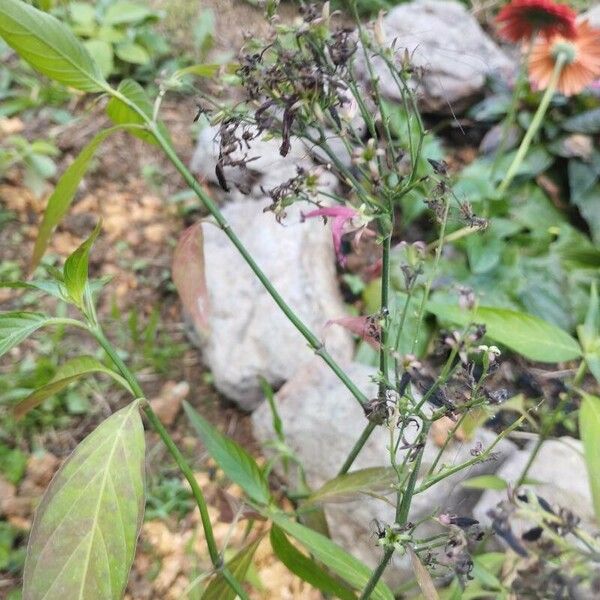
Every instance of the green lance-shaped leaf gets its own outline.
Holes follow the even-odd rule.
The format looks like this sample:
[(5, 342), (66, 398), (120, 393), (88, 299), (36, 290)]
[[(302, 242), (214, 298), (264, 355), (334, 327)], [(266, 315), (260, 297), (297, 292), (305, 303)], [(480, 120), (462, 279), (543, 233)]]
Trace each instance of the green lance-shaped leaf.
[(99, 67), (82, 44), (66, 25), (47, 13), (41, 11), (20, 0), (0, 0), (0, 36), (25, 60), (38, 71), (56, 81), (80, 90), (90, 92), (108, 91), (109, 87)]
[(0, 313), (0, 357), (4, 354), (27, 338), (38, 329), (46, 325), (55, 323), (57, 320), (42, 313), (13, 311)]
[(268, 484), (262, 472), (256, 462), (248, 452), (236, 443), (220, 433), (192, 408), (188, 403), (184, 401), (184, 409), (189, 419), (209, 453), (228, 478), (242, 487), (251, 499), (262, 504), (268, 504), (270, 500), (270, 494)]
[(24, 572), (23, 598), (29, 600), (59, 600), (74, 599), (105, 600), (122, 598), (135, 552), (136, 542), (142, 522), (144, 505), (144, 432), (139, 410), (139, 402), (135, 401), (106, 420), (81, 443), (53, 479), (37, 510), (29, 542)]
[(83, 149), (74, 161), (63, 174), (59, 180), (54, 191), (49, 199), (37, 237), (29, 268), (31, 272), (39, 263), (47, 247), (50, 238), (55, 228), (60, 222), (68, 210), (73, 200), (78, 187), (89, 166), (90, 162), (101, 144), (109, 135), (124, 128), (124, 126), (117, 126), (99, 132)]
[(579, 133), (591, 134), (600, 132), (600, 108), (596, 108), (578, 114), (572, 117), (566, 119), (561, 123), (561, 127), (567, 131)]
[(532, 360), (543, 362), (558, 362), (570, 360), (581, 356), (581, 348), (576, 340), (563, 330), (533, 315), (513, 310), (494, 307), (479, 307), (473, 312), (463, 310), (457, 306), (435, 302), (428, 302), (427, 310), (443, 320), (451, 322), (461, 326), (465, 326), (472, 322), (481, 323), (486, 326), (486, 336), (491, 339)]
[(16, 418), (21, 418), (30, 410), (37, 406), (50, 396), (56, 394), (81, 377), (93, 373), (103, 373), (110, 376), (132, 394), (133, 393), (127, 381), (114, 371), (103, 364), (95, 358), (90, 356), (81, 356), (69, 360), (58, 368), (53, 378), (45, 385), (38, 389), (14, 406), (13, 411)]
[(356, 596), (351, 589), (333, 577), (312, 559), (301, 552), (290, 542), (283, 531), (275, 525), (271, 528), (270, 537), (272, 549), (279, 560), (293, 573), (305, 582), (327, 594), (342, 600), (356, 600)]
[(577, 328), (578, 337), (584, 352), (584, 358), (589, 369), (599, 383), (600, 381), (600, 306), (596, 284), (594, 281), (591, 286), (590, 295), (590, 299), (584, 323)]
[[(233, 577), (239, 582), (243, 582), (251, 565), (253, 557), (258, 547), (264, 536), (264, 534), (246, 546), (231, 559), (226, 565)], [(202, 600), (235, 600), (236, 594), (220, 572), (209, 584), (201, 597)]]
[(598, 521), (600, 522), (600, 398), (589, 394), (584, 393), (579, 414), (579, 423), (580, 435), (583, 445), (586, 465), (591, 488), (595, 514)]
[(33, 280), (31, 281), (0, 282), (0, 288), (24, 289), (40, 291), (55, 297), (60, 300), (66, 300), (66, 293), (61, 283), (55, 280)]
[(65, 262), (63, 273), (65, 286), (70, 297), (75, 304), (80, 307), (83, 305), (83, 301), (84, 293), (88, 279), (89, 253), (101, 230), (101, 222), (98, 222), (92, 234), (69, 256)]
[[(345, 551), (332, 541), (326, 537), (296, 522), (292, 521), (286, 516), (280, 512), (268, 511), (267, 516), (279, 527), (302, 544), (313, 556), (317, 560), (325, 565), (340, 577), (354, 589), (361, 590), (365, 587), (371, 576), (372, 570), (359, 560)], [(394, 596), (389, 588), (383, 581), (379, 581), (371, 595), (372, 600), (393, 600)]]
[(398, 478), (397, 472), (392, 467), (371, 467), (344, 474), (337, 477), (327, 482), (320, 488), (309, 495), (304, 504), (325, 503), (340, 503), (355, 500), (358, 494), (377, 495), (394, 492), (392, 485), (397, 482)]
[[(113, 96), (110, 100), (107, 106), (107, 113), (110, 119), (117, 125), (137, 125), (139, 129), (131, 130), (132, 134), (147, 142), (155, 144), (157, 143), (152, 133), (141, 128), (146, 124), (144, 118), (132, 108), (126, 104), (118, 96)], [(119, 85), (117, 92), (137, 106), (147, 118), (152, 119), (153, 108), (151, 102), (142, 86), (135, 81), (130, 79), (125, 79)], [(167, 134), (163, 126), (159, 125), (162, 133)]]

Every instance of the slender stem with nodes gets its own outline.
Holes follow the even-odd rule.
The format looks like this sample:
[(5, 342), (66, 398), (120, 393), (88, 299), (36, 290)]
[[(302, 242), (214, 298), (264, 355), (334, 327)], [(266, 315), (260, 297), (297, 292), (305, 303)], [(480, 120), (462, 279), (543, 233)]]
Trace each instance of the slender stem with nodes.
[(562, 69), (566, 62), (567, 58), (563, 52), (558, 54), (552, 75), (547, 88), (523, 139), (511, 164), (508, 169), (504, 178), (497, 190), (500, 195), (504, 194), (516, 175), (530, 147), (532, 141), (542, 124), (546, 113), (556, 89)]

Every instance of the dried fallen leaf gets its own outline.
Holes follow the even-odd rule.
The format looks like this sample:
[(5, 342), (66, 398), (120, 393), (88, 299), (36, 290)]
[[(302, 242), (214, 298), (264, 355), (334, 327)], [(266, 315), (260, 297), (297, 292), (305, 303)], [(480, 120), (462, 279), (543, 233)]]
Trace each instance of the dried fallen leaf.
[(188, 396), (190, 388), (186, 381), (182, 381), (178, 383), (169, 380), (162, 388), (158, 397), (149, 401), (152, 408), (164, 425), (169, 426), (173, 424), (181, 409), (183, 400)]
[(423, 595), (426, 600), (439, 600), (439, 596), (432, 579), (429, 573), (423, 565), (415, 552), (409, 547), (406, 548), (410, 558), (412, 568), (415, 575), (415, 578)]
[(197, 223), (183, 231), (174, 253), (172, 267), (172, 277), (185, 311), (190, 315), (198, 333), (207, 333), (209, 328), (209, 299), (205, 276), (205, 270), (202, 227), (201, 223)]
[[(432, 425), (430, 434), (435, 445), (441, 448), (447, 440), (448, 436), (457, 423), (448, 417), (443, 417), (432, 424)], [(466, 437), (460, 426), (452, 436), (459, 441), (464, 441)]]

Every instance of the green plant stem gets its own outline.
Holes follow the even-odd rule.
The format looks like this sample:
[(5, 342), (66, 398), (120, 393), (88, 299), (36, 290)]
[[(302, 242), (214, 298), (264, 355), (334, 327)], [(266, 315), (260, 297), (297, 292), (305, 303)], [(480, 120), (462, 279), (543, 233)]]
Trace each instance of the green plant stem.
[(523, 485), (532, 466), (543, 444), (552, 432), (555, 425), (557, 416), (561, 414), (563, 409), (567, 402), (571, 400), (574, 388), (578, 387), (586, 373), (587, 367), (585, 360), (582, 360), (572, 382), (571, 388), (567, 394), (560, 401), (556, 407), (548, 417), (547, 421), (543, 426), (537, 439), (534, 447), (531, 452), (527, 462), (517, 482), (517, 486)]
[(388, 367), (388, 349), (389, 325), (390, 321), (389, 314), (390, 263), (391, 240), (392, 232), (388, 232), (383, 232), (385, 236), (383, 241), (382, 264), (381, 291), (381, 295), (380, 310), (383, 323), (381, 327), (381, 334), (379, 354), (379, 366), (382, 378), (379, 384), (379, 399), (384, 401), (387, 389)]
[(232, 230), (229, 224), (211, 198), (207, 195), (164, 137), (154, 123), (148, 122), (149, 127), (165, 154), (181, 175), (190, 188), (194, 191), (205, 207), (236, 248), (278, 306), (315, 351), (329, 366), (361, 405), (366, 404), (368, 400), (324, 347), (323, 343), (316, 336), (302, 321), (281, 296), (261, 269), (238, 237)]
[(353, 447), (344, 463), (339, 471), (338, 476), (347, 473), (350, 468), (377, 425), (373, 422), (369, 422), (363, 431), (360, 437), (357, 441)]
[[(416, 483), (418, 478), (424, 452), (424, 444), (419, 450), (413, 465), (413, 469), (411, 473), (405, 490), (401, 492), (402, 496), (401, 501), (397, 503), (396, 512), (396, 524), (403, 525), (407, 522), (411, 504), (415, 491)], [(431, 423), (426, 421), (418, 438), (426, 440), (428, 435)]]
[[(212, 563), (216, 570), (221, 572), (226, 581), (239, 597), (248, 600), (248, 596), (241, 585), (225, 567), (216, 543), (205, 499), (192, 470), (170, 436), (160, 420), (152, 409), (148, 402), (144, 404), (143, 409), (150, 423), (158, 434), (189, 484), (199, 510), (210, 558)], [(89, 330), (111, 359), (121, 374), (127, 381), (136, 397), (145, 398), (144, 393), (136, 378), (118, 354), (99, 326)]]
[(391, 559), (395, 549), (391, 547), (386, 549), (381, 561), (377, 567), (373, 572), (370, 578), (360, 596), (360, 600), (367, 600), (371, 595)]
[[(424, 446), (418, 450), (418, 454), (414, 462), (413, 469), (410, 475), (406, 488), (403, 492), (399, 491), (399, 496), (401, 493), (402, 499), (397, 503), (396, 512), (396, 524), (403, 525), (407, 522), (411, 503), (419, 473), (424, 451)], [(394, 552), (394, 547), (390, 545), (385, 551), (381, 561), (371, 576), (360, 597), (360, 600), (364, 600), (368, 599), (384, 572)], [(427, 437), (430, 425), (427, 421), (424, 425), (419, 437)]]
[(566, 59), (562, 53), (558, 55), (550, 81), (536, 112), (518, 149), (516, 154), (511, 163), (503, 180), (496, 191), (501, 195), (504, 194), (516, 175), (530, 147), (532, 140), (537, 133), (541, 125), (557, 86), (561, 72)]
[(520, 64), (516, 82), (508, 112), (502, 126), (501, 139), (492, 164), (490, 178), (493, 181), (508, 140), (508, 134), (512, 125), (515, 123), (521, 95), (527, 80), (526, 76), (528, 63), (535, 36), (532, 35), (527, 52)]
[[(482, 231), (481, 227), (466, 226), (446, 235), (443, 241), (446, 243), (455, 241), (467, 236), (471, 235), (473, 233)], [(437, 239), (426, 246), (426, 250), (429, 251), (436, 249), (440, 244), (440, 239)]]
[(522, 423), (525, 418), (523, 415), (515, 421), (512, 425), (501, 433), (488, 448), (479, 455), (465, 462), (442, 471), (435, 476), (426, 478), (415, 491), (415, 495), (421, 493), (440, 481), (473, 465), (483, 461), (489, 458), (494, 448), (500, 441), (506, 437)]
[(447, 433), (446, 438), (443, 443), (434, 460), (427, 474), (428, 477), (433, 474), (442, 456), (451, 440), (454, 436), (464, 421), (468, 414), (468, 412), (464, 412), (455, 424)]
[(439, 236), (432, 271), (427, 283), (419, 309), (416, 332), (412, 343), (411, 352), (413, 355), (419, 338), (422, 322), (424, 317), (425, 307), (427, 303), (433, 281), (436, 275), (440, 260), (442, 251), (445, 241), (445, 234), (450, 204), (448, 198), (446, 198)]
[[(396, 387), (399, 388), (401, 379), (400, 370), (400, 361), (397, 355), (399, 353), (400, 349), (401, 336), (403, 331), (409, 306), (412, 298), (413, 286), (412, 286), (407, 290), (406, 299), (400, 316), (395, 342), (393, 348), (396, 354), (396, 358), (394, 359), (395, 377)], [(396, 390), (400, 393), (399, 389)]]
[(52, 317), (44, 324), (49, 325), (72, 326), (87, 330), (88, 329), (85, 323), (79, 320), (70, 318), (56, 317)]

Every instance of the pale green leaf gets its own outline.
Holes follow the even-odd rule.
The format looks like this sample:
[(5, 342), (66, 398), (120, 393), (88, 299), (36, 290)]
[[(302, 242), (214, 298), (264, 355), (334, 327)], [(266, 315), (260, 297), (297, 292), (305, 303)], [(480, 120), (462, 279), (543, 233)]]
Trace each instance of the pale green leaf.
[(268, 504), (270, 500), (270, 494), (268, 484), (262, 472), (250, 454), (242, 447), (219, 432), (191, 407), (188, 403), (184, 401), (184, 409), (191, 423), (197, 432), (208, 452), (229, 479), (240, 485), (250, 498), (262, 504)]
[(133, 42), (125, 42), (115, 46), (115, 53), (119, 59), (129, 63), (143, 65), (147, 64), (150, 60), (150, 56), (146, 50), (140, 45)]
[(112, 25), (141, 22), (147, 18), (155, 16), (155, 13), (143, 4), (126, 1), (117, 1), (109, 6), (104, 16), (104, 22)]
[(70, 297), (77, 306), (82, 307), (85, 288), (88, 281), (88, 276), (89, 254), (92, 247), (101, 230), (101, 222), (98, 222), (92, 234), (66, 259), (63, 272), (65, 286)]
[(83, 91), (92, 92), (107, 91), (109, 88), (98, 66), (82, 44), (75, 36), (68, 27), (51, 15), (41, 11), (20, 0), (0, 0), (0, 36), (25, 60), (41, 73), (63, 84)]
[[(245, 578), (251, 565), (253, 557), (263, 537), (263, 534), (235, 555), (227, 564), (228, 569), (238, 582), (242, 582)], [(235, 591), (229, 586), (222, 574), (218, 574), (208, 585), (201, 598), (203, 600), (234, 600), (236, 597)]]
[(0, 313), (0, 357), (4, 354), (27, 338), (38, 329), (55, 321), (56, 320), (42, 313), (13, 311)]
[(600, 522), (600, 398), (594, 395), (584, 394), (582, 400), (581, 407), (579, 413), (579, 427), (581, 440), (583, 444), (585, 460), (592, 494), (594, 509), (597, 520)]
[(109, 418), (96, 428), (75, 450), (53, 479), (37, 510), (30, 537), (24, 571), (23, 597), (28, 600), (105, 599), (120, 599), (123, 595), (134, 556), (137, 539), (142, 522), (144, 505), (144, 432), (139, 410), (139, 402), (135, 401)]
[(110, 25), (103, 24), (98, 30), (95, 37), (100, 40), (107, 42), (111, 44), (117, 43), (123, 41), (126, 37), (125, 32)]
[(92, 24), (96, 19), (96, 14), (93, 5), (83, 2), (76, 1), (69, 4), (69, 12), (72, 19), (79, 24)]
[(93, 56), (99, 67), (104, 77), (109, 77), (114, 69), (114, 55), (112, 45), (107, 41), (100, 39), (92, 39), (84, 42), (84, 44), (91, 56)]
[(544, 362), (559, 362), (571, 360), (581, 356), (581, 348), (575, 339), (565, 331), (533, 315), (513, 310), (495, 307), (478, 307), (475, 312), (466, 311), (457, 306), (433, 301), (427, 304), (427, 310), (442, 320), (462, 326), (475, 322), (486, 325), (486, 337), (505, 346), (529, 359)]
[(62, 285), (59, 281), (51, 280), (32, 280), (30, 281), (0, 282), (0, 288), (26, 289), (31, 290), (38, 290), (53, 296), (61, 300), (66, 300), (66, 293)]
[[(372, 571), (369, 567), (324, 536), (298, 523), (290, 520), (287, 516), (279, 512), (268, 512), (268, 517), (279, 527), (306, 547), (315, 559), (324, 564), (356, 590), (362, 590), (366, 585), (371, 577)], [(371, 595), (372, 600), (393, 600), (394, 596), (389, 588), (383, 581), (379, 581)]]
[(344, 474), (334, 478), (315, 491), (306, 499), (305, 504), (326, 503), (340, 503), (355, 500), (360, 493), (369, 495), (390, 493), (394, 491), (393, 484), (397, 483), (398, 479), (397, 472), (391, 467), (371, 467)]
[(276, 557), (294, 574), (314, 587), (329, 595), (342, 600), (356, 600), (356, 595), (340, 581), (333, 577), (311, 558), (300, 552), (294, 545), (290, 543), (285, 534), (279, 527), (272, 525), (270, 536), (271, 546)]
[[(500, 581), (493, 571), (499, 572), (502, 565), (506, 558), (505, 554), (499, 553), (488, 553), (487, 555), (473, 556), (473, 570), (471, 574), (473, 578), (481, 584), (485, 589), (489, 590), (502, 591), (503, 587)], [(500, 568), (496, 568), (499, 562)]]
[(131, 393), (133, 393), (127, 381), (114, 371), (103, 364), (95, 358), (90, 356), (81, 356), (69, 360), (58, 368), (53, 378), (45, 385), (38, 389), (14, 406), (13, 411), (16, 418), (21, 418), (30, 410), (37, 406), (49, 397), (59, 392), (82, 376), (94, 373), (102, 373), (107, 374)]

